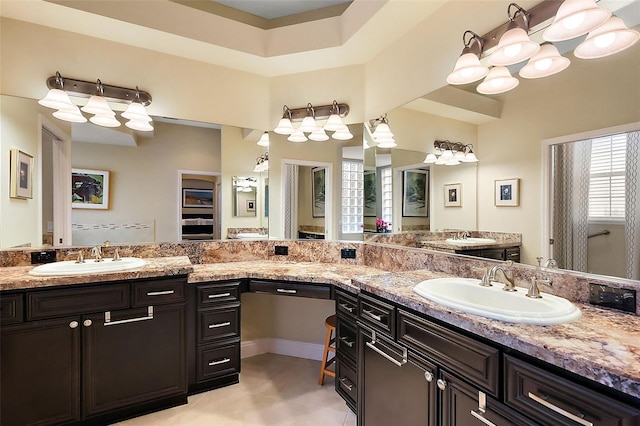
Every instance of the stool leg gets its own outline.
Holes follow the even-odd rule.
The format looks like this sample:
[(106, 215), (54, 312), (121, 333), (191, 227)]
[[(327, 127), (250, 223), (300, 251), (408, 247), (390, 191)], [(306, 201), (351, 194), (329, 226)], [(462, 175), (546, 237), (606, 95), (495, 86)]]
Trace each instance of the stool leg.
[(332, 330), (328, 327), (327, 331), (324, 348), (321, 366), (319, 380), (319, 385), (323, 386), (324, 382), (324, 379), (325, 371), (327, 363), (327, 360), (331, 338)]

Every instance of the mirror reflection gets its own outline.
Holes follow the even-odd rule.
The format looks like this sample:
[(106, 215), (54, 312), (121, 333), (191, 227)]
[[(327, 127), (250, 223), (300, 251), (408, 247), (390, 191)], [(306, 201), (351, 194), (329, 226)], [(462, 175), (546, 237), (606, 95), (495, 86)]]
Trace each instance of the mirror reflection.
[(256, 217), (257, 189), (258, 184), (257, 179), (258, 178), (242, 176), (243, 177), (234, 176), (232, 179), (232, 186), (233, 192), (232, 196), (233, 202), (233, 216), (238, 217)]

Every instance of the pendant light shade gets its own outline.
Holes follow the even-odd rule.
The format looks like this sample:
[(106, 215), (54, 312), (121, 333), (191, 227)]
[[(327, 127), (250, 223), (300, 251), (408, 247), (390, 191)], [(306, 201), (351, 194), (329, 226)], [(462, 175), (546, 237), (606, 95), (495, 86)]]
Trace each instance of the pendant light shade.
[(327, 135), (325, 131), (322, 127), (319, 127), (309, 135), (308, 138), (313, 141), (325, 141), (329, 139), (329, 136)]
[(488, 74), (489, 70), (487, 67), (481, 64), (478, 57), (473, 53), (465, 53), (459, 57), (452, 72), (447, 77), (446, 82), (453, 85), (459, 85), (472, 83), (483, 78)]
[(477, 92), (484, 94), (499, 94), (510, 90), (516, 87), (520, 83), (516, 78), (512, 77), (508, 69), (503, 66), (496, 66), (491, 69), (485, 79), (477, 88)]
[(287, 138), (288, 141), (293, 142), (306, 142), (308, 139), (300, 129), (295, 129), (291, 135)]
[(299, 128), (300, 131), (306, 133), (310, 133), (315, 131), (318, 127), (316, 123), (314, 118), (311, 116), (306, 116), (303, 120)]
[(48, 108), (57, 109), (73, 109), (75, 106), (71, 101), (69, 97), (62, 89), (50, 89), (46, 96), (42, 99), (38, 101), (39, 104)]
[(423, 162), (424, 163), (431, 164), (435, 164), (437, 160), (437, 156), (435, 154), (431, 153), (427, 154)]
[(468, 150), (470, 151), (466, 153), (464, 159), (460, 160), (463, 162), (478, 162), (478, 160), (475, 154), (472, 150)]
[(340, 116), (336, 113), (332, 113), (328, 119), (327, 123), (325, 124), (324, 129), (326, 131), (336, 131), (343, 127), (345, 125), (344, 124)]
[(54, 117), (64, 121), (79, 123), (84, 123), (88, 121), (81, 113), (77, 106), (73, 105), (74, 108), (65, 109), (61, 109), (57, 111), (52, 114)]
[(349, 130), (348, 126), (344, 125), (344, 126), (333, 133), (332, 138), (338, 140), (349, 140), (353, 138), (353, 135)]
[(497, 50), (490, 55), (489, 59), (489, 63), (495, 66), (503, 66), (512, 65), (521, 62), (530, 58), (537, 53), (540, 47), (537, 43), (531, 41), (527, 33), (524, 29), (518, 27), (514, 27), (505, 32), (498, 43)]
[(131, 120), (145, 121), (146, 122), (152, 121), (151, 117), (147, 113), (145, 107), (141, 103), (133, 101), (121, 115), (125, 118)]
[(131, 129), (139, 131), (153, 131), (154, 129), (152, 125), (148, 122), (147, 121), (135, 120), (130, 120), (125, 123), (125, 126)]
[(113, 111), (109, 106), (106, 100), (103, 96), (97, 95), (92, 95), (86, 105), (81, 108), (82, 111), (88, 113), (98, 115), (116, 115)]
[(599, 7), (594, 0), (565, 0), (559, 8), (551, 25), (542, 34), (543, 39), (547, 41), (555, 42), (567, 40), (581, 36), (591, 31), (605, 22), (611, 15), (610, 11)]
[(392, 138), (388, 139), (386, 139), (379, 141), (377, 147), (385, 149), (389, 148), (393, 148), (397, 146), (394, 139)]
[(386, 137), (393, 137), (393, 133), (390, 130), (390, 129), (389, 125), (385, 122), (380, 122), (376, 127), (372, 135), (376, 141), (377, 140)]
[(102, 115), (101, 113), (90, 118), (89, 121), (97, 125), (114, 128), (114, 127), (118, 127), (122, 124), (115, 118), (115, 114), (111, 115), (106, 114)]
[(570, 60), (560, 55), (557, 49), (553, 44), (545, 43), (541, 47), (538, 53), (531, 58), (527, 64), (520, 70), (519, 74), (521, 77), (530, 79), (546, 77), (560, 72), (567, 68), (570, 64)]
[(265, 147), (268, 147), (270, 143), (269, 135), (268, 132), (264, 132), (261, 136), (257, 143), (257, 145)]
[(282, 118), (279, 122), (277, 126), (274, 130), (274, 132), (283, 135), (291, 135), (294, 131), (293, 125), (292, 124), (289, 118)]
[(636, 43), (640, 38), (640, 33), (634, 30), (629, 29), (620, 18), (614, 16), (609, 18), (606, 22), (589, 33), (585, 41), (578, 46), (574, 52), (575, 56), (582, 59), (593, 59), (608, 56), (622, 51)]

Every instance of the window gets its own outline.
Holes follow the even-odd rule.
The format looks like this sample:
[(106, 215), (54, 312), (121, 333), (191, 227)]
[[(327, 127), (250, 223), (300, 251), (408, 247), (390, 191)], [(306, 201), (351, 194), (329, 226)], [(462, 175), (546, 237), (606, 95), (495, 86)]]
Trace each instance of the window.
[(591, 149), (591, 160), (589, 194), (589, 220), (623, 220), (625, 216), (625, 173), (627, 134), (623, 133), (593, 139)]
[(392, 171), (391, 167), (380, 168), (381, 190), (381, 219), (388, 223), (392, 223), (392, 201), (393, 203), (392, 194)]
[(362, 223), (364, 208), (364, 185), (363, 166), (362, 162), (345, 160), (342, 164), (342, 202), (341, 206), (342, 210), (342, 234), (357, 233), (363, 233)]

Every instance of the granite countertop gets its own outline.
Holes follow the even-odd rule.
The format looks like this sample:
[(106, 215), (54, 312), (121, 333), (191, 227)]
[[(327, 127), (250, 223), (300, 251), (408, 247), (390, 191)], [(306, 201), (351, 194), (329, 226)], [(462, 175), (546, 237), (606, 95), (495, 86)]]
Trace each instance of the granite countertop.
[(429, 240), (429, 241), (420, 241), (420, 247), (425, 248), (432, 249), (453, 251), (458, 250), (490, 249), (491, 248), (505, 248), (509, 247), (520, 246), (521, 242), (511, 241), (500, 241), (493, 243), (479, 244), (475, 243), (465, 244), (455, 244), (447, 243), (446, 240)]

